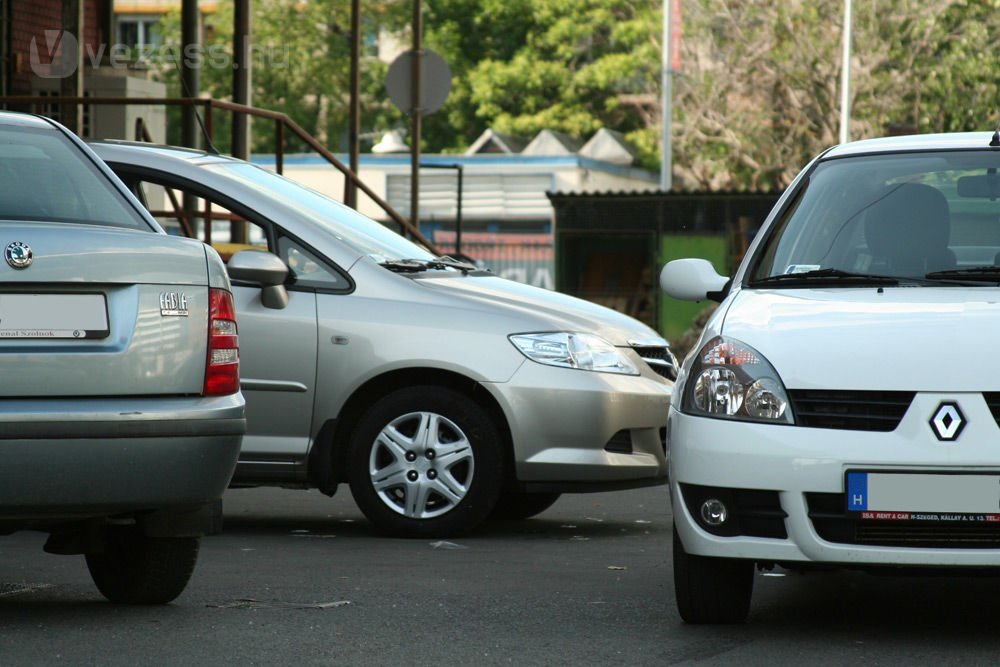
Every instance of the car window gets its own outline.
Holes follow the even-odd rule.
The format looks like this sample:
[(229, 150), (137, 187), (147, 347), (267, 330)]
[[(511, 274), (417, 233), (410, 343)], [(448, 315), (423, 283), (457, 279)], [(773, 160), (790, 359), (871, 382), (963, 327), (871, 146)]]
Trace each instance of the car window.
[(296, 286), (336, 290), (350, 289), (349, 280), (313, 252), (287, 236), (281, 230), (248, 219), (231, 210), (217, 200), (208, 198), (175, 185), (144, 180), (131, 182), (137, 196), (169, 234), (197, 238), (212, 246), (226, 263), (238, 251), (250, 249), (270, 251), (283, 259), (289, 268), (292, 283)]
[(350, 285), (347, 279), (338, 272), (333, 270), (315, 254), (287, 236), (279, 235), (277, 243), (279, 256), (283, 259), (290, 269), (296, 285), (338, 290), (348, 289)]
[(168, 234), (197, 238), (216, 249), (225, 262), (235, 253), (245, 249), (274, 250), (269, 244), (268, 234), (265, 228), (235, 213), (217, 202), (179, 188), (148, 181), (141, 181), (134, 184), (136, 194)]
[[(1000, 264), (1000, 178), (996, 173), (1000, 165), (1000, 155), (987, 151), (940, 152), (876, 155), (835, 159), (820, 163), (809, 176), (803, 189), (781, 215), (757, 253), (752, 279), (828, 269), (896, 277), (922, 277), (929, 273)], [(993, 191), (987, 184), (997, 181)]]
[(61, 134), (53, 130), (42, 130), (18, 126), (0, 127), (0, 218), (10, 220), (61, 222), (123, 227), (150, 230), (151, 226), (116, 187), (78, 147)]

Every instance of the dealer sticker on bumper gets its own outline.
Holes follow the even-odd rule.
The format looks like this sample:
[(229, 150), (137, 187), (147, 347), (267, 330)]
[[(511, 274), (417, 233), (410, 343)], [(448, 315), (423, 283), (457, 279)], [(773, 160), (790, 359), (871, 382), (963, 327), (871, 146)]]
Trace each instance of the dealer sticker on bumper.
[(847, 471), (845, 483), (848, 510), (857, 518), (865, 520), (928, 521), (963, 521), (1000, 522), (1000, 474), (950, 474)]

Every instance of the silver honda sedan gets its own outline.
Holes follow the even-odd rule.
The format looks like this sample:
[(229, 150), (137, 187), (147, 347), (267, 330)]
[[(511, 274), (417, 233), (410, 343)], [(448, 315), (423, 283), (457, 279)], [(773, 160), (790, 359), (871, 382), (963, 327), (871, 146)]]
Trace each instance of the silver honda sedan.
[(348, 483), (359, 507), (382, 532), (411, 536), (448, 535), (474, 527), (488, 517), (527, 518), (548, 508), (562, 493), (631, 488), (665, 482), (663, 435), (675, 368), (667, 343), (647, 326), (610, 309), (557, 293), (506, 280), (448, 257), (438, 257), (374, 221), (295, 182), (245, 162), (189, 150), (136, 144), (98, 143), (93, 147), (171, 233), (195, 237), (213, 245), (227, 261), (236, 299), (248, 427), (233, 484), (314, 487), (332, 496), (340, 483)]

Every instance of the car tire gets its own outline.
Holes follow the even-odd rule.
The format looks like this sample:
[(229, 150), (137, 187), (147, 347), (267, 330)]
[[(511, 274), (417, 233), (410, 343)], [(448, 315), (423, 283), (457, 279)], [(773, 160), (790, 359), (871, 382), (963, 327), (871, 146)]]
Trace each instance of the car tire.
[(754, 561), (746, 560), (706, 557), (687, 554), (675, 528), (673, 532), (673, 569), (676, 601), (681, 618), (688, 624), (727, 624), (744, 623), (749, 612), (754, 576)]
[(110, 601), (116, 603), (143, 605), (165, 604), (175, 599), (185, 588), (194, 569), (199, 549), (199, 537), (148, 537), (137, 526), (114, 526), (109, 529), (106, 548), (103, 552), (86, 554), (86, 562), (93, 580), (100, 592)]
[(522, 520), (530, 518), (539, 514), (551, 507), (560, 497), (561, 493), (539, 493), (505, 492), (500, 497), (490, 516), (494, 520)]
[(361, 511), (383, 533), (404, 537), (444, 537), (468, 531), (488, 517), (495, 505), (504, 481), (504, 461), (498, 429), (486, 411), (468, 397), (448, 388), (432, 386), (414, 386), (395, 391), (377, 402), (360, 420), (351, 437), (349, 475), (352, 494)]

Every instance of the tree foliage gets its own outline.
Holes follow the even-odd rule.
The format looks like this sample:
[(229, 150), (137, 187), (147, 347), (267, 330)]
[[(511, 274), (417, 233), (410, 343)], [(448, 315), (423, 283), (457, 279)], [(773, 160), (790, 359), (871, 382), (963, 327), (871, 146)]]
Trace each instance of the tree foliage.
[[(452, 91), (443, 109), (424, 119), (424, 152), (462, 151), (487, 128), (531, 138), (542, 129), (559, 130), (583, 141), (603, 126), (624, 133), (637, 150), (642, 166), (658, 170), (661, 120), (660, 70), (663, 0), (424, 0), (425, 45), (443, 55), (452, 72)], [(675, 188), (781, 188), (809, 158), (838, 141), (843, 3), (806, 0), (683, 0), (683, 66), (674, 79), (673, 162)], [(1000, 119), (991, 51), (1000, 25), (1000, 0), (880, 0), (854, 4), (851, 74), (851, 139), (871, 137), (899, 130), (950, 131), (993, 128)], [(283, 111), (335, 149), (347, 148), (350, 0), (256, 0), (254, 6), (254, 105)], [(384, 86), (387, 64), (370, 54), (362, 62), (362, 130), (375, 133), (408, 123), (389, 101)], [(412, 0), (377, 0), (361, 3), (367, 31), (379, 28), (396, 34), (403, 48), (409, 48)], [(209, 48), (231, 49), (232, 3), (220, 2), (210, 24)], [(202, 71), (202, 90), (222, 99), (230, 97), (231, 69), (206, 67)], [(272, 150), (270, 132), (256, 132), (254, 150)], [(179, 19), (172, 15), (163, 32), (179, 42)], [(167, 67), (162, 74), (178, 95), (176, 72)]]

